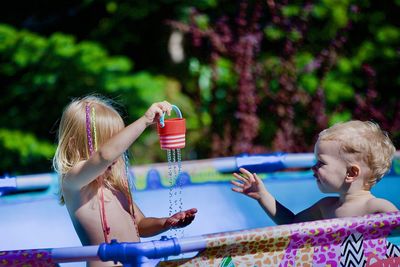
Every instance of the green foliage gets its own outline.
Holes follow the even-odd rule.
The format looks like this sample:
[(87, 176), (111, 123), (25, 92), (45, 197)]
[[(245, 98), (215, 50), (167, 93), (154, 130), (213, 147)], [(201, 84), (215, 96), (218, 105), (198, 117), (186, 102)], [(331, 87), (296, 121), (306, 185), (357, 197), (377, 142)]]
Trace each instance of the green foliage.
[(287, 5), (282, 8), (282, 12), (285, 17), (287, 17), (298, 16), (300, 13), (300, 6), (294, 5)]
[[(306, 91), (312, 95), (316, 92), (317, 89), (320, 84), (320, 79), (315, 72), (306, 72), (304, 73), (300, 72), (300, 74), (298, 78), (299, 86), (301, 88)], [(295, 60), (295, 64), (297, 69), (302, 70), (309, 64), (314, 60), (313, 56), (308, 52), (297, 53)]]
[(268, 25), (270, 26), (265, 27), (264, 32), (266, 36), (269, 40), (279, 40), (283, 38), (285, 36), (285, 32), (277, 27), (273, 25)]
[[(153, 102), (165, 100), (166, 98), (166, 94), (165, 89), (167, 85), (168, 79), (162, 75), (156, 76), (152, 75), (147, 72), (139, 72), (132, 76), (127, 78), (124, 84), (127, 86), (123, 87), (119, 87), (120, 93), (124, 92), (126, 96), (126, 100), (123, 100), (124, 106), (128, 107), (129, 114), (138, 117), (142, 116), (147, 109)], [(130, 95), (128, 91), (133, 90), (135, 91), (135, 95)]]
[(346, 111), (342, 112), (336, 112), (332, 114), (329, 120), (329, 126), (331, 126), (335, 124), (336, 123), (340, 122), (344, 122), (352, 119), (352, 116), (350, 112), (349, 111)]
[[(141, 116), (151, 103), (166, 99), (166, 89), (169, 79), (162, 75), (153, 75), (145, 71), (132, 73), (133, 63), (129, 58), (122, 56), (109, 56), (108, 52), (97, 43), (85, 41), (77, 42), (73, 36), (59, 33), (55, 33), (46, 38), (24, 30), (19, 31), (8, 25), (0, 24), (0, 80), (4, 89), (0, 100), (1, 112), (0, 123), (11, 129), (20, 129), (24, 132), (3, 132), (3, 141), (8, 140), (1, 148), (1, 154), (10, 156), (8, 160), (4, 159), (0, 166), (1, 170), (33, 172), (35, 168), (28, 170), (27, 166), (33, 162), (40, 162), (42, 169), (48, 170), (50, 165), (43, 158), (49, 160), (52, 156), (49, 149), (42, 143), (37, 142), (34, 138), (38, 138), (54, 144), (57, 121), (61, 115), (63, 107), (74, 97), (79, 97), (87, 94), (98, 93), (114, 98), (128, 108), (128, 117), (125, 119), (129, 122)], [(17, 138), (15, 143), (10, 143), (11, 135), (23, 134), (27, 129), (30, 133), (25, 139)], [(14, 167), (12, 161), (19, 162)], [(144, 156), (145, 161), (151, 159)]]
[[(195, 17), (195, 23), (201, 30), (213, 31), (217, 17), (230, 16), (229, 25), (235, 25), (239, 8), (236, 1), (203, 0), (190, 2), (174, 0), (142, 1), (101, 0), (76, 3), (65, 1), (47, 3), (45, 8), (39, 5), (25, 10), (20, 9), (20, 3), (15, 4), (15, 8), (0, 12), (0, 75), (1, 92), (0, 103), (2, 129), (0, 151), (5, 156), (0, 162), (0, 172), (26, 172), (47, 171), (50, 167), (47, 145), (53, 147), (58, 120), (64, 107), (72, 98), (91, 93), (100, 93), (115, 99), (126, 107), (124, 119), (129, 122), (139, 117), (153, 101), (166, 99), (179, 106), (187, 120), (188, 134), (186, 153), (202, 159), (210, 155), (211, 136), (223, 130), (223, 123), (228, 119), (235, 121), (238, 102), (236, 98), (238, 78), (233, 62), (222, 56), (212, 65), (208, 62), (210, 43), (205, 42), (201, 48), (191, 46), (191, 35), (184, 40), (186, 60), (180, 64), (171, 64), (166, 48), (171, 29), (164, 24), (166, 20), (179, 20), (187, 23), (194, 9), (203, 14)], [(284, 25), (273, 23), (267, 6), (262, 15), (260, 26), (264, 36), (253, 66), (258, 75), (254, 81), (259, 99), (260, 128), (256, 143), (271, 149), (271, 140), (279, 129), (275, 114), (270, 112), (271, 108), (280, 105), (293, 98), (281, 94), (282, 100), (270, 98), (282, 92), (282, 78), (295, 81), (293, 90), (301, 92), (293, 111), (298, 130), (313, 136), (314, 127), (309, 114), (298, 107), (315, 97), (317, 88), (322, 88), (327, 105), (325, 111), (329, 124), (352, 118), (356, 103), (355, 95), (363, 96), (372, 79), (365, 74), (364, 67), (369, 65), (374, 71), (373, 82), (379, 90), (375, 108), (385, 106), (385, 116), (394, 116), (400, 79), (398, 75), (399, 61), (400, 30), (397, 24), (400, 2), (336, 0), (322, 0), (311, 3), (310, 17), (304, 13), (304, 1), (291, 2), (278, 10), (290, 23)], [(134, 145), (133, 154), (136, 163), (165, 160), (165, 156), (158, 146), (158, 138), (154, 129), (145, 132)], [(336, 50), (320, 69), (307, 70), (309, 64), (318, 59), (324, 49), (328, 51)], [(343, 47), (336, 48), (330, 43), (350, 21), (352, 26), (341, 33), (347, 40)], [(288, 38), (296, 51), (287, 59), (283, 45)], [(305, 20), (308, 28), (304, 33), (291, 22)], [(392, 136), (400, 138), (399, 131), (393, 126)], [(11, 25), (26, 25), (26, 29), (20, 30)], [(210, 107), (215, 111), (218, 116), (210, 116)], [(249, 11), (255, 3), (250, 0)], [(350, 12), (356, 6), (358, 12)]]
[(338, 64), (337, 62), (338, 69), (341, 73), (346, 74), (350, 74), (352, 72), (353, 68), (351, 60), (347, 58), (342, 58), (338, 59)]
[(205, 30), (208, 29), (209, 25), (208, 17), (206, 16), (202, 16), (200, 15), (196, 17), (196, 21), (195, 21), (197, 25), (201, 30)]
[(329, 74), (323, 82), (323, 87), (325, 90), (326, 98), (328, 103), (332, 105), (334, 105), (343, 101), (351, 99), (354, 95), (354, 90), (349, 84), (347, 81), (341, 81), (333, 72)]
[(202, 65), (198, 59), (196, 58), (191, 58), (189, 61), (189, 73), (194, 77), (198, 77), (198, 86), (200, 91), (200, 95), (203, 101), (208, 102), (211, 100), (211, 83), (212, 71), (210, 66), (206, 65)]
[(314, 58), (312, 54), (310, 52), (306, 51), (302, 51), (302, 52), (297, 53), (295, 59), (296, 68), (300, 70), (304, 69), (309, 63), (311, 63)]
[(329, 10), (326, 6), (322, 5), (313, 5), (312, 13), (314, 17), (315, 17), (319, 19), (325, 18), (329, 11)]
[(300, 87), (312, 94), (314, 94), (315, 93), (317, 89), (319, 84), (319, 80), (317, 76), (314, 74), (310, 74), (308, 73), (301, 76), (299, 81), (300, 83)]
[(232, 62), (222, 57), (218, 59), (216, 63), (218, 80), (218, 84), (222, 86), (231, 86), (233, 87), (237, 82), (237, 80), (233, 71), (233, 66)]
[(385, 25), (377, 30), (376, 38), (378, 42), (383, 43), (394, 43), (394, 44), (398, 43), (398, 42), (400, 38), (400, 30), (399, 28), (392, 25)]
[(349, 15), (350, 1), (345, 0), (341, 1), (329, 0), (322, 0), (324, 1), (317, 2), (313, 4), (311, 12), (312, 16), (317, 20), (316, 27), (318, 23), (318, 31), (315, 32), (316, 35), (319, 34), (322, 36), (311, 36), (311, 38), (315, 38), (317, 40), (324, 40), (334, 37), (338, 30), (346, 26), (349, 21)]
[(2, 151), (2, 156), (0, 159), (0, 165), (2, 168), (3, 172), (14, 173), (12, 174), (29, 173), (37, 171), (44, 171), (43, 166), (48, 166), (46, 171), (50, 170), (52, 156), (53, 157), (55, 150), (55, 146), (47, 141), (39, 141), (32, 133), (24, 133), (18, 130), (9, 130), (4, 128), (0, 128), (0, 151)]

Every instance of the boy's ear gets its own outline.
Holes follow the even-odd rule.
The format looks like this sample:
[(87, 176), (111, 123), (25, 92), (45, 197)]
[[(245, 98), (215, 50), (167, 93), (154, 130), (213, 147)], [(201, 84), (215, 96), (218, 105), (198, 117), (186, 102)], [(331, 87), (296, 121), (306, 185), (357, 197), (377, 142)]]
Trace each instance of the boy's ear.
[(360, 174), (360, 167), (357, 165), (351, 165), (347, 168), (346, 179), (345, 177), (345, 182), (351, 183), (355, 181), (358, 177)]

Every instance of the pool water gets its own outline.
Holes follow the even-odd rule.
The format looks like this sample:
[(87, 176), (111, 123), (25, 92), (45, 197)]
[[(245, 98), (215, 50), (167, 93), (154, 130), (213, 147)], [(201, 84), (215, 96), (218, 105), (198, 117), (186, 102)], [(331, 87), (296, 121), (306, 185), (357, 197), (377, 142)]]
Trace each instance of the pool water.
[[(0, 225), (0, 250), (67, 247), (82, 246), (71, 223), (65, 206), (61, 206), (56, 202), (56, 185), (43, 192), (35, 192), (4, 196), (0, 197), (0, 212), (1, 216)], [(222, 232), (263, 227), (274, 225), (256, 201), (232, 191), (230, 183), (224, 182), (216, 182), (191, 185), (184, 185), (182, 192), (183, 209), (195, 207), (199, 210), (194, 222), (182, 231), (185, 237)], [(277, 178), (272, 177), (263, 180), (269, 191), (284, 205), (296, 213), (309, 206), (326, 195), (320, 192), (311, 173), (292, 175), (286, 177), (284, 173)], [(168, 215), (169, 207), (169, 188), (160, 188), (162, 189), (139, 191), (134, 193), (135, 200), (146, 216), (157, 217), (164, 217)], [(400, 186), (400, 176), (387, 176), (374, 186), (372, 191), (375, 196), (387, 199), (400, 208), (399, 190)], [(155, 237), (142, 239), (143, 241), (158, 239), (163, 235), (171, 236), (174, 232), (166, 232)], [(85, 266), (85, 263), (68, 263), (61, 266)], [(396, 237), (389, 240), (396, 244), (400, 244), (400, 239)]]

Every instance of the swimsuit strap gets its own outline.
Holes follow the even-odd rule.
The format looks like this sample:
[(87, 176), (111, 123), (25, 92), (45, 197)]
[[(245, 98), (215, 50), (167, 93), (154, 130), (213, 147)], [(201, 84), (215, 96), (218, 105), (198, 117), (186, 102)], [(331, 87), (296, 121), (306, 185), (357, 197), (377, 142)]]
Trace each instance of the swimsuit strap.
[(134, 209), (132, 197), (132, 195), (130, 191), (130, 189), (128, 189), (129, 191), (128, 202), (129, 204), (130, 214), (134, 223), (135, 228), (136, 232), (136, 234), (139, 240), (140, 240), (140, 238), (138, 226), (136, 220)]
[(133, 202), (133, 193), (132, 195), (133, 182), (130, 175), (129, 166), (129, 162), (128, 153), (127, 150), (124, 154), (124, 158), (126, 177), (128, 179), (124, 180), (124, 186), (125, 186), (127, 190), (127, 194), (126, 196), (128, 200), (130, 214), (134, 223), (137, 238), (140, 240), (140, 237), (138, 227), (136, 220)]
[(104, 192), (104, 184), (102, 176), (100, 179), (101, 179), (100, 198), (100, 214), (102, 227), (103, 231), (104, 239), (106, 243), (109, 243), (109, 237), (108, 237), (110, 233), (110, 227), (108, 226), (107, 219), (105, 211)]
[[(107, 221), (107, 218), (105, 210), (104, 193), (104, 184), (102, 176), (101, 179), (100, 177), (101, 184), (99, 200), (100, 204), (100, 214), (102, 227), (103, 231), (104, 239), (106, 243), (109, 243), (109, 240), (110, 228)], [(131, 217), (133, 221), (135, 228), (137, 237), (138, 237), (140, 241), (140, 238), (138, 226), (136, 220), (134, 208), (133, 203), (132, 196), (133, 195), (129, 194), (128, 199), (129, 208)], [(129, 192), (130, 194), (130, 190), (128, 188)]]

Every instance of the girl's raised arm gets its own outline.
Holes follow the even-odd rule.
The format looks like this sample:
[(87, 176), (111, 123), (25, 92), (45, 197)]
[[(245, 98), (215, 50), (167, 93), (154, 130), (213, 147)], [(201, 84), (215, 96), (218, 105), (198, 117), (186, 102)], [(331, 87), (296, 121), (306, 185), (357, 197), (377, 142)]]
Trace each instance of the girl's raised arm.
[(152, 104), (143, 116), (123, 129), (108, 140), (96, 151), (92, 154), (88, 160), (79, 162), (67, 173), (63, 180), (63, 187), (74, 189), (79, 189), (88, 184), (104, 173), (132, 144), (142, 133), (148, 125), (154, 124), (165, 111), (169, 116), (172, 109), (171, 105), (166, 101)]

